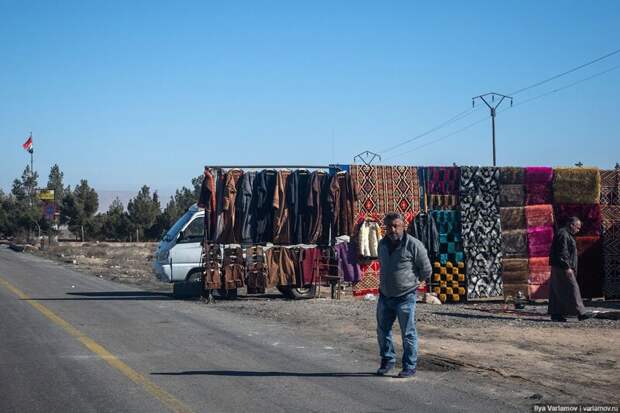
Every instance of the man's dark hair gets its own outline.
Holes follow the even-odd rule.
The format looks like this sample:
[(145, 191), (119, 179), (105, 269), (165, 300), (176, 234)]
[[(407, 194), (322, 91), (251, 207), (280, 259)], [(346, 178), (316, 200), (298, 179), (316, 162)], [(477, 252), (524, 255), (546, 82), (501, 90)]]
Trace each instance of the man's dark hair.
[(579, 223), (581, 223), (581, 221), (578, 217), (574, 216), (571, 216), (566, 220), (566, 224), (564, 225), (573, 225)]
[(397, 212), (391, 212), (387, 214), (386, 214), (384, 218), (384, 224), (386, 225), (398, 219), (402, 220), (404, 223), (404, 219), (403, 215)]

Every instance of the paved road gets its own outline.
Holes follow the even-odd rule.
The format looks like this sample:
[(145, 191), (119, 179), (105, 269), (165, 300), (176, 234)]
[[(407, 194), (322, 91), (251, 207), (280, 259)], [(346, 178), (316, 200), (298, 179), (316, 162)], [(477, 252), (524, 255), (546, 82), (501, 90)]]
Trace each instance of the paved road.
[(469, 384), (465, 373), (420, 371), (415, 379), (378, 378), (371, 374), (377, 367), (375, 361), (312, 339), (301, 332), (275, 324), (228, 313), (216, 307), (174, 300), (164, 294), (147, 292), (73, 271), (55, 263), (0, 247), (0, 412), (276, 412), (365, 412), (390, 411), (447, 412), (514, 411), (488, 393)]

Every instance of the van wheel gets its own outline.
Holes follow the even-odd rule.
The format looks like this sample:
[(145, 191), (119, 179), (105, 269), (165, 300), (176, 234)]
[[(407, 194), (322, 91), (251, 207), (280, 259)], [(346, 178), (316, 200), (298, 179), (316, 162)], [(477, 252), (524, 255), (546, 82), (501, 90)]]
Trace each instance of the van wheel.
[(307, 299), (314, 298), (316, 291), (316, 285), (308, 285), (301, 288), (292, 287), (278, 286), (277, 289), (286, 297), (294, 300)]
[(186, 278), (187, 283), (192, 283), (196, 282), (198, 283), (202, 283), (203, 279), (203, 277), (204, 269), (198, 268), (196, 268), (191, 270), (188, 274)]

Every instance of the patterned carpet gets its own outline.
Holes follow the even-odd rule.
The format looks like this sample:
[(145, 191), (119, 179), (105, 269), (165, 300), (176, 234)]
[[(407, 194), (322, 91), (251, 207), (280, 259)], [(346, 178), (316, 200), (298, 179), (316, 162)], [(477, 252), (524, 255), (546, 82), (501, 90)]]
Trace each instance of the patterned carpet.
[(503, 290), (501, 274), (502, 267), (500, 205), (499, 169), (491, 167), (461, 167), (460, 178), (460, 192), (461, 228), (467, 273), (468, 285), (468, 299), (499, 297), (503, 295)]

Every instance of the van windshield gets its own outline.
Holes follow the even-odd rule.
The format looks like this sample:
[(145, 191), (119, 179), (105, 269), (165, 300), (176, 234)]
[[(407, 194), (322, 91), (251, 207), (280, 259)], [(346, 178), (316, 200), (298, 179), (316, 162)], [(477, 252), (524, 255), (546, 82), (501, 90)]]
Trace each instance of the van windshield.
[(184, 215), (179, 218), (176, 222), (169, 230), (164, 237), (164, 241), (168, 242), (172, 241), (181, 230), (181, 229), (193, 216), (194, 212), (188, 210)]

